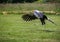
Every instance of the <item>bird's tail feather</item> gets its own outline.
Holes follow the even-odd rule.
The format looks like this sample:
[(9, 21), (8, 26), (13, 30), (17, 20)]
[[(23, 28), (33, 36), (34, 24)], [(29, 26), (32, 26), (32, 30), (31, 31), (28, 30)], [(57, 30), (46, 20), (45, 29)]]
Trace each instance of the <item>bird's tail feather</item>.
[(52, 20), (48, 18), (48, 22), (49, 21), (54, 24), (57, 25), (57, 24), (52, 21)]

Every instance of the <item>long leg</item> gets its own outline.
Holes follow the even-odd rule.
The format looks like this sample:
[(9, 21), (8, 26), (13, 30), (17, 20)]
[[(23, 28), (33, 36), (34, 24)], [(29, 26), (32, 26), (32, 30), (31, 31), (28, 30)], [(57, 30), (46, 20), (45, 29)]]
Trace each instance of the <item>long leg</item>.
[(44, 18), (40, 18), (42, 25), (46, 24), (45, 23), (45, 19)]

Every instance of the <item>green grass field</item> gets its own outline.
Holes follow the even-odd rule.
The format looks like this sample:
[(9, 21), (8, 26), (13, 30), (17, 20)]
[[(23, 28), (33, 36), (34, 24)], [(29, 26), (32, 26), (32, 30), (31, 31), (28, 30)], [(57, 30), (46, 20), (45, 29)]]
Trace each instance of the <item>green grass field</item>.
[(44, 3), (46, 4), (42, 3), (41, 4), (39, 3), (19, 3), (15, 4), (0, 4), (0, 13), (4, 11), (20, 11), (18, 12), (23, 11), (29, 11), (37, 9), (41, 11), (53, 11), (60, 12), (60, 3)]
[(27, 22), (25, 21), (21, 18), (22, 16), (22, 14), (12, 14), (4, 15), (0, 14), (0, 42), (60, 42), (60, 22), (59, 18), (60, 20), (60, 15), (46, 15), (49, 17), (57, 24), (57, 26), (53, 24), (46, 20), (46, 25), (42, 26), (40, 20), (38, 19)]

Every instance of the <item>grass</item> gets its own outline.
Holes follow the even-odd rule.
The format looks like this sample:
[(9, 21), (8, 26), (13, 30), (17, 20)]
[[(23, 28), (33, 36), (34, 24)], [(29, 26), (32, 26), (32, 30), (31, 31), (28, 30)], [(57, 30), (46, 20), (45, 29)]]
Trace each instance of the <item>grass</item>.
[(9, 13), (7, 14), (12, 13), (25, 13), (26, 11), (31, 12), (33, 10), (37, 10), (35, 9), (48, 13), (49, 11), (49, 13), (53, 12), (54, 14), (57, 13), (55, 14), (60, 14), (60, 3), (44, 3), (46, 4), (42, 3), (19, 3), (13, 4), (10, 3), (6, 4), (0, 4), (0, 13), (2, 14), (4, 12)]
[(46, 15), (49, 17), (52, 19), (53, 19), (53, 20), (57, 25), (57, 26), (47, 21), (46, 20), (46, 25), (42, 26), (40, 20), (38, 19), (27, 22), (25, 21), (21, 18), (22, 16), (22, 14), (12, 14), (4, 15), (0, 14), (0, 42), (59, 42), (60, 40), (60, 22), (59, 18), (60, 20), (60, 15)]
[[(0, 4), (0, 11), (17, 11), (15, 10), (19, 11), (22, 10), (20, 11), (32, 10), (39, 9), (37, 10), (46, 11), (56, 11), (56, 5), (55, 4), (55, 3), (50, 4), (52, 3), (45, 4), (47, 3), (43, 4), (37, 3), (18, 3), (16, 4)], [(57, 8), (59, 8), (60, 9), (59, 7), (60, 7), (59, 5), (60, 5), (60, 3), (58, 6), (57, 4), (58, 7)], [(48, 6), (48, 7), (47, 8), (47, 6)], [(53, 7), (54, 7), (54, 8), (53, 9)]]

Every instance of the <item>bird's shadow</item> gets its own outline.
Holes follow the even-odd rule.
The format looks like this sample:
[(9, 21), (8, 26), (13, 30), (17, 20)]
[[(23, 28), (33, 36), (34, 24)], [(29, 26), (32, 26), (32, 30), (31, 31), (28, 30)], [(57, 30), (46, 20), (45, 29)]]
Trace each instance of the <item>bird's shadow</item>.
[(48, 30), (43, 30), (41, 31), (48, 32), (54, 32), (56, 31)]
[(45, 30), (41, 30), (39, 31), (47, 32), (51, 32), (60, 33), (60, 31), (58, 30), (49, 30), (43, 29)]
[(37, 19), (33, 14), (24, 14), (22, 17), (23, 20), (26, 21), (31, 21)]

